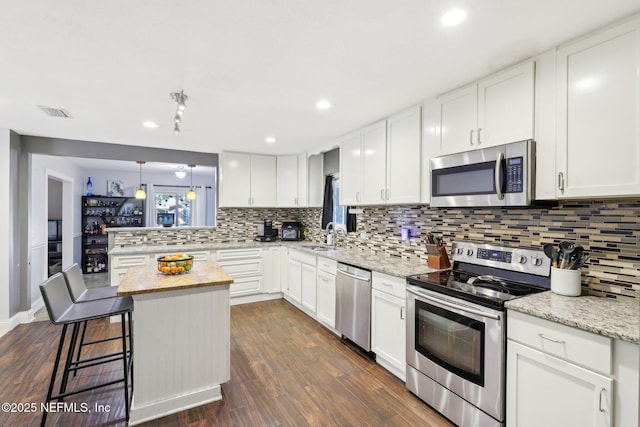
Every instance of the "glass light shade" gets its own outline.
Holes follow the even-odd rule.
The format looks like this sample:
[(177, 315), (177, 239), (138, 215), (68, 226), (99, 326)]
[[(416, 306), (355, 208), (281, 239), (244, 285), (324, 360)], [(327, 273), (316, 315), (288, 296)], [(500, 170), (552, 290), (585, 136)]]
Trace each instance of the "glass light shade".
[(136, 192), (135, 194), (135, 198), (138, 199), (146, 199), (146, 194), (144, 190), (143, 190), (141, 186)]
[(179, 170), (175, 172), (176, 177), (180, 179), (181, 179), (185, 178), (186, 174), (187, 173), (183, 170)]
[(196, 194), (193, 188), (189, 188), (191, 189), (187, 192), (187, 199), (190, 200), (195, 200), (196, 198)]

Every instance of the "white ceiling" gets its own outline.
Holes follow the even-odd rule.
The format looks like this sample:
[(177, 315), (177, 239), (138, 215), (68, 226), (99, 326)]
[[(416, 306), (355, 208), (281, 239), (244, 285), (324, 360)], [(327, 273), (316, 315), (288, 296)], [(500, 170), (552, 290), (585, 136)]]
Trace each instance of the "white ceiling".
[[(217, 153), (224, 149), (281, 154), (303, 152), (425, 99), (524, 59), (598, 27), (640, 10), (638, 0), (348, 0), (252, 0), (136, 0), (87, 1), (83, 0), (0, 0), (0, 128), (10, 128), (24, 134)], [(176, 106), (168, 94), (183, 89), (189, 97), (180, 135), (172, 133), (172, 119)], [(438, 23), (443, 11), (454, 4), (470, 11), (467, 20), (459, 27), (445, 28)], [(73, 119), (51, 118), (38, 109), (38, 105), (67, 109)], [(316, 100), (326, 97), (335, 107), (322, 112), (315, 109)], [(156, 120), (162, 127), (152, 130), (142, 127), (143, 120)], [(269, 146), (263, 140), (274, 135), (278, 142)]]
[[(139, 173), (140, 167), (135, 161), (126, 161), (103, 159), (82, 158), (72, 157), (67, 157), (68, 160), (74, 163), (80, 168), (87, 171), (131, 172), (132, 173)], [(156, 162), (146, 162), (143, 166), (143, 170), (144, 174), (155, 173), (159, 174), (168, 173), (174, 173), (181, 168), (187, 173), (186, 177), (190, 177), (191, 171), (187, 164), (179, 164)], [(203, 176), (209, 178), (216, 175), (216, 168), (208, 166), (197, 165), (193, 169), (193, 176)]]

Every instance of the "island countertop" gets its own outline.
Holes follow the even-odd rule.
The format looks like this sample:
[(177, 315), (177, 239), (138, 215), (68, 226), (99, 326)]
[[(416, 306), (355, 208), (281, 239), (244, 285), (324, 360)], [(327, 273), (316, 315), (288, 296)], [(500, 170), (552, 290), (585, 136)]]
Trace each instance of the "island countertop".
[(233, 278), (226, 273), (219, 264), (213, 261), (203, 261), (196, 264), (190, 272), (176, 275), (164, 275), (158, 272), (155, 263), (142, 266), (138, 266), (130, 267), (122, 279), (117, 291), (118, 295), (135, 295), (139, 294), (170, 291), (208, 286), (226, 285), (234, 282)]

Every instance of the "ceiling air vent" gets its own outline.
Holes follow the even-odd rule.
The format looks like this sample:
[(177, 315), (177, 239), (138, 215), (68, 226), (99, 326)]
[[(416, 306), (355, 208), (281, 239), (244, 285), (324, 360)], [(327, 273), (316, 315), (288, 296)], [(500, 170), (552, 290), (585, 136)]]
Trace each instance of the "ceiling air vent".
[(72, 117), (69, 112), (63, 109), (47, 107), (43, 106), (37, 106), (48, 115), (52, 117), (66, 118), (70, 118)]

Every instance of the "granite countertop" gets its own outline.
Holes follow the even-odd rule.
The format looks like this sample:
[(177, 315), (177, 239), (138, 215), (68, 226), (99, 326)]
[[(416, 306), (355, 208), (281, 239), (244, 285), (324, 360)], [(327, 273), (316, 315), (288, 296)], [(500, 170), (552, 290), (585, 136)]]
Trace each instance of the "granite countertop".
[(109, 251), (109, 255), (123, 255), (150, 254), (162, 252), (177, 251), (185, 253), (197, 251), (251, 248), (258, 248), (278, 246), (284, 246), (322, 257), (383, 273), (403, 278), (410, 275), (421, 274), (438, 271), (427, 266), (427, 261), (416, 258), (408, 260), (403, 258), (390, 256), (379, 253), (367, 252), (354, 249), (339, 248), (324, 250), (314, 250), (313, 247), (322, 247), (326, 245), (308, 241), (284, 242), (280, 241), (272, 242), (265, 242), (246, 241), (242, 242), (212, 243), (185, 245), (167, 245), (123, 247), (114, 248)]
[(164, 275), (158, 272), (156, 263), (152, 263), (142, 266), (130, 267), (122, 279), (117, 291), (118, 295), (134, 295), (148, 293), (171, 291), (185, 289), (200, 287), (226, 285), (233, 283), (233, 278), (226, 273), (218, 264), (212, 261), (203, 261), (197, 263), (191, 271), (187, 273), (176, 275)]
[(523, 297), (504, 303), (508, 309), (528, 314), (555, 322), (612, 338), (619, 339), (640, 345), (640, 301), (628, 298), (606, 298), (591, 296), (569, 297), (556, 294), (551, 291), (547, 291)]

